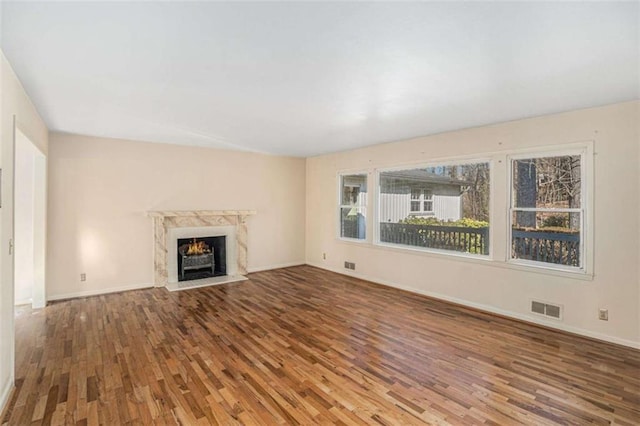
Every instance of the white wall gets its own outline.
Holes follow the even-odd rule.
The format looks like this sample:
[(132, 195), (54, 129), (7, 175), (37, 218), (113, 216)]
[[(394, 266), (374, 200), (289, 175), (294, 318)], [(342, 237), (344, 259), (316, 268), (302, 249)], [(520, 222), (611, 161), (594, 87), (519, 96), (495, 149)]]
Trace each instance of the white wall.
[[(640, 348), (640, 281), (638, 264), (639, 198), (638, 132), (639, 102), (630, 102), (430, 136), (307, 159), (307, 202), (306, 257), (309, 264), (344, 273), (343, 261), (356, 262), (356, 275), (367, 279), (570, 331)], [(376, 169), (448, 158), (465, 157), (485, 158), (493, 153), (554, 145), (558, 146), (581, 141), (594, 141), (595, 151), (594, 165), (595, 193), (593, 216), (594, 227), (593, 276), (580, 279), (533, 270), (516, 269), (505, 264), (507, 253), (507, 189), (506, 156), (494, 163), (493, 197), (491, 217), (493, 260), (483, 261), (376, 246), (368, 242), (362, 243), (344, 242), (336, 238), (337, 220), (336, 178), (342, 170), (368, 170), (371, 193)], [(546, 320), (529, 313), (531, 298), (564, 305), (564, 321)], [(609, 321), (598, 321), (598, 308), (609, 308)], [(370, 204), (367, 235), (371, 235), (374, 205)]]
[[(49, 182), (47, 288), (48, 299), (152, 285), (152, 221), (145, 213), (151, 210), (235, 210), (256, 209), (257, 214), (248, 218), (248, 271), (304, 263), (305, 195), (305, 159), (274, 156), (244, 152), (89, 137), (55, 133), (50, 135), (49, 156)], [(79, 282), (80, 273), (87, 273), (87, 282)]]
[(0, 347), (0, 409), (4, 406), (13, 386), (14, 364), (14, 280), (13, 255), (8, 253), (9, 241), (14, 238), (13, 192), (14, 154), (14, 116), (16, 127), (21, 130), (28, 139), (32, 141), (41, 152), (46, 156), (48, 141), (48, 130), (27, 95), (6, 59), (0, 51), (0, 166), (2, 170), (2, 206), (0, 210)]
[(34, 263), (34, 218), (35, 184), (34, 180), (35, 174), (35, 147), (19, 132), (16, 138), (15, 165), (15, 248), (15, 292), (14, 297), (16, 305), (21, 304), (31, 303), (33, 287), (35, 278)]

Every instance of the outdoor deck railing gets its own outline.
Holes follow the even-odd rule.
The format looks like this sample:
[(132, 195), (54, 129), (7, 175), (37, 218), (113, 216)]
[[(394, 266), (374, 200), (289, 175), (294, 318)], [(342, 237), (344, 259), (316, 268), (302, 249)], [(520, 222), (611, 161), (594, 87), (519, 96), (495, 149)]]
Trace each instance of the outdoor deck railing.
[(341, 236), (345, 238), (352, 238), (357, 239), (363, 237), (359, 233), (359, 228), (357, 218), (352, 219), (343, 220), (341, 224)]
[(440, 249), (479, 254), (489, 254), (489, 227), (477, 228), (433, 225), (424, 225), (397, 223), (380, 223), (380, 242), (428, 248)]
[[(431, 248), (485, 255), (489, 253), (489, 227), (477, 228), (448, 226), (395, 223), (380, 223), (380, 242), (426, 248)], [(524, 259), (570, 266), (580, 266), (580, 233), (539, 231), (529, 230), (513, 230), (512, 232), (512, 257), (519, 259)]]
[(580, 266), (580, 238), (579, 233), (535, 231), (529, 230), (514, 230), (512, 232), (512, 254), (514, 258), (538, 261), (569, 266)]

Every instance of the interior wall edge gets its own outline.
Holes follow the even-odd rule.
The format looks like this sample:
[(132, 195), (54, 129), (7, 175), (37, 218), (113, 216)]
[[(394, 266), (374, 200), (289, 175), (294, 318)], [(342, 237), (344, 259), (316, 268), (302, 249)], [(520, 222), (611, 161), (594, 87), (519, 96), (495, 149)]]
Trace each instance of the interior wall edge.
[(13, 374), (4, 384), (2, 387), (2, 391), (0, 394), (0, 416), (4, 416), (4, 412), (11, 397), (15, 388), (14, 385), (14, 379)]

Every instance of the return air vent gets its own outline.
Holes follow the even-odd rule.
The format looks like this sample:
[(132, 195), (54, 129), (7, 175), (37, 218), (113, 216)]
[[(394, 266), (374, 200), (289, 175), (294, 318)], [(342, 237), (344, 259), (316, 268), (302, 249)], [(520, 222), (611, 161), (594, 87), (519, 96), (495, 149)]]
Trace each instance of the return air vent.
[(355, 270), (355, 263), (351, 262), (344, 261), (344, 267), (347, 269)]
[(535, 313), (544, 315), (545, 313), (545, 304), (541, 302), (533, 301), (532, 302), (531, 311)]
[(562, 306), (533, 300), (531, 302), (531, 312), (555, 319), (562, 319)]

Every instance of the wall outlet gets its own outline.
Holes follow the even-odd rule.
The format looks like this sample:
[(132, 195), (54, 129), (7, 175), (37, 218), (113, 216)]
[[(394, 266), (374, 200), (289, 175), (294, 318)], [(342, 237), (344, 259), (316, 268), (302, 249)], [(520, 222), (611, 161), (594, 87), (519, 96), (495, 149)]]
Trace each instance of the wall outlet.
[(355, 270), (355, 263), (351, 262), (344, 261), (344, 266), (346, 269)]
[(86, 273), (81, 273), (80, 276), (80, 281), (84, 282), (85, 280), (86, 282)]
[(599, 309), (599, 320), (608, 321), (608, 309)]

